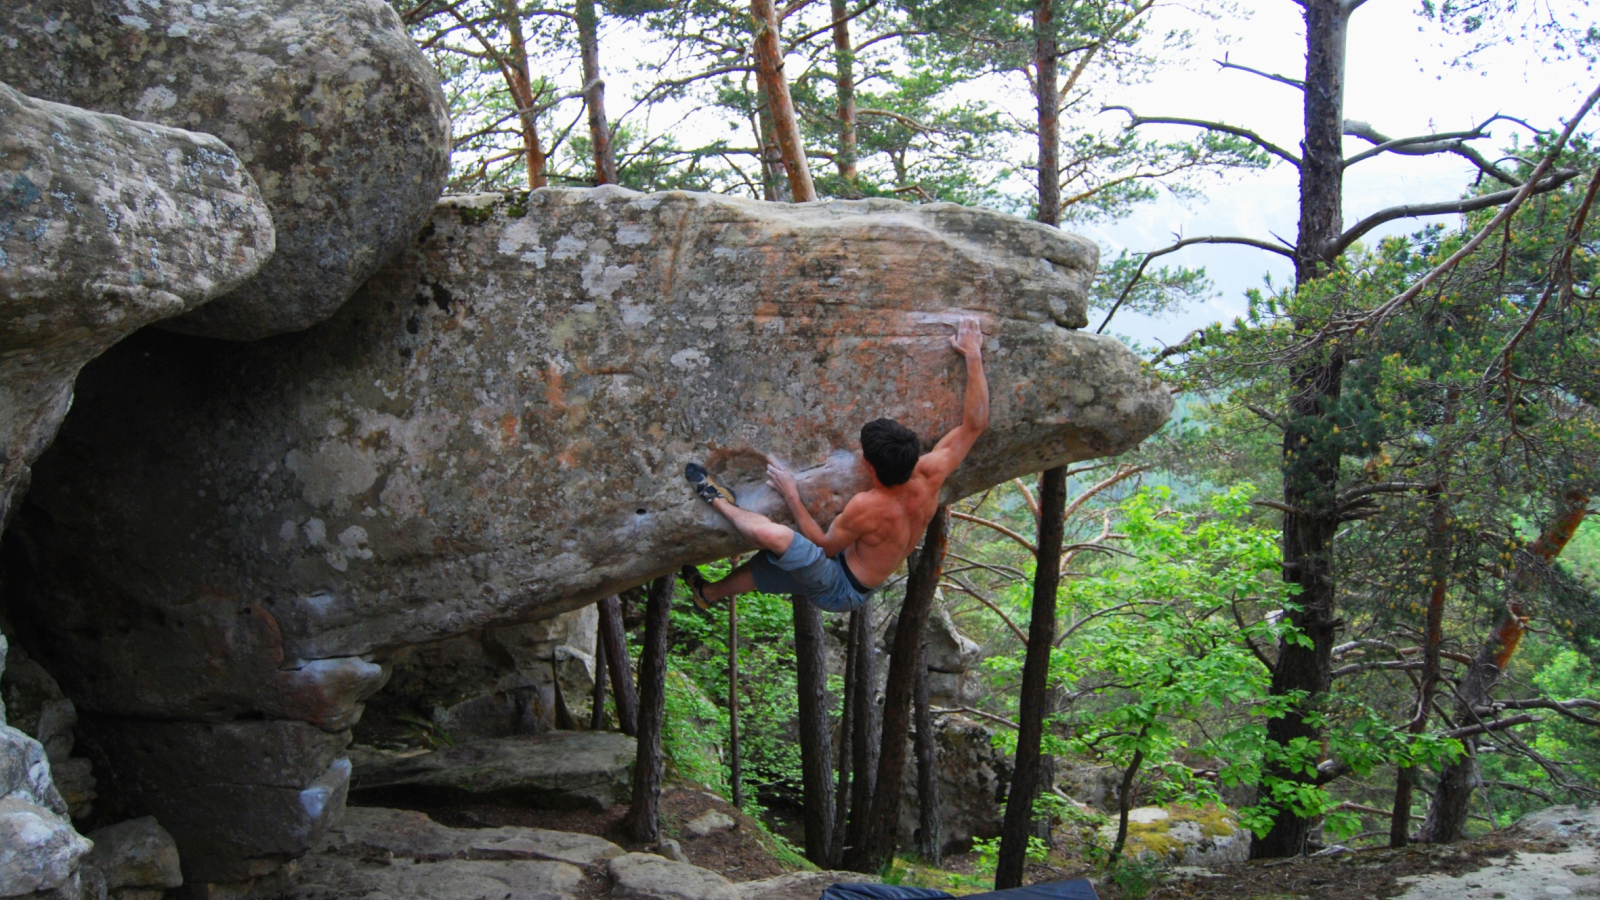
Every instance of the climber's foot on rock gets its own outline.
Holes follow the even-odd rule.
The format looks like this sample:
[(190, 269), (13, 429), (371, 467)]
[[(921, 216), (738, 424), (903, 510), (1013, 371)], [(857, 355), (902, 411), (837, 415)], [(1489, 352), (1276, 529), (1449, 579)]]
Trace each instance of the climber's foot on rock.
[(690, 462), (685, 466), (685, 476), (700, 498), (709, 504), (720, 498), (726, 500), (729, 504), (737, 505), (736, 497), (732, 491), (713, 480), (707, 470), (698, 464)]
[(695, 606), (702, 611), (709, 611), (711, 602), (704, 597), (704, 589), (709, 586), (709, 582), (704, 578), (695, 566), (685, 565), (682, 569), (680, 575), (685, 584), (689, 589)]

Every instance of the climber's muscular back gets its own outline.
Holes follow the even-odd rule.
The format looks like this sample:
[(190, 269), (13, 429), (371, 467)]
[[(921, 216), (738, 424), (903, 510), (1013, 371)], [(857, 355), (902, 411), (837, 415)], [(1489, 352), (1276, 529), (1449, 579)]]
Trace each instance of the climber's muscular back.
[[(886, 487), (873, 477), (874, 487), (853, 497), (824, 534), (801, 504), (791, 476), (779, 465), (774, 485), (781, 488), (802, 530), (831, 557), (842, 550), (853, 574), (867, 588), (881, 584), (914, 550), (937, 509), (940, 491), (947, 478), (957, 469), (987, 426), (989, 395), (981, 357), (982, 336), (976, 319), (962, 318), (950, 343), (965, 359), (967, 372), (962, 423), (944, 435), (931, 451), (920, 457), (910, 479), (904, 484)], [(862, 461), (871, 478), (872, 468)]]

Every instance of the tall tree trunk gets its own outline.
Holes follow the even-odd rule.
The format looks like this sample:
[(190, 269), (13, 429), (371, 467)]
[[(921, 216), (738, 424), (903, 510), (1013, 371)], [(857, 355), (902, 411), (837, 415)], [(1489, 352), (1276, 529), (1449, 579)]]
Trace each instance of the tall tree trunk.
[[(1304, 691), (1305, 700), (1267, 723), (1268, 739), (1286, 752), (1295, 741), (1321, 742), (1318, 728), (1307, 718), (1331, 684), (1331, 654), (1338, 628), (1332, 554), (1338, 523), (1335, 498), (1340, 460), (1338, 447), (1327, 439), (1329, 402), (1340, 395), (1344, 360), (1333, 354), (1326, 359), (1302, 364), (1289, 374), (1295, 392), (1283, 441), (1284, 502), (1297, 512), (1284, 513), (1282, 577), (1300, 589), (1288, 620), (1310, 640), (1310, 647), (1288, 640), (1281, 641), (1269, 691), (1273, 697)], [(1341, 0), (1305, 0), (1306, 58), (1303, 159), (1300, 168), (1300, 217), (1296, 256), (1296, 284), (1302, 287), (1323, 274), (1342, 227), (1342, 109), (1345, 72), (1345, 47), (1350, 7)], [(1252, 841), (1251, 858), (1279, 858), (1303, 852), (1312, 821), (1287, 808), (1277, 811), (1269, 833)], [(1300, 767), (1272, 760), (1266, 773), (1277, 778), (1310, 783), (1317, 777)]]
[[(1417, 709), (1407, 727), (1408, 734), (1419, 735), (1425, 731), (1440, 678), (1440, 653), (1442, 642), (1442, 623), (1451, 564), (1450, 508), (1443, 484), (1436, 484), (1429, 490), (1429, 501), (1432, 507), (1428, 550), (1431, 586), (1423, 645), (1423, 667), (1418, 688)], [(1398, 849), (1409, 844), (1412, 798), (1416, 777), (1415, 767), (1402, 765), (1398, 769), (1390, 829), (1390, 847)]]
[(594, 0), (576, 0), (575, 15), (579, 37), (582, 74), (584, 81), (584, 95), (594, 160), (594, 185), (618, 183), (614, 149), (605, 111), (603, 82), (599, 64), (598, 19)]
[(770, 103), (764, 80), (758, 78), (756, 127), (757, 133), (756, 137), (760, 155), (762, 178), (763, 199), (769, 202), (790, 202), (792, 198), (787, 179), (782, 170), (782, 154), (778, 144), (772, 116)]
[(607, 689), (606, 645), (604, 641), (597, 639), (594, 660), (593, 690), (591, 700), (590, 730), (595, 731), (603, 730), (606, 721), (605, 708)]
[(728, 648), (728, 684), (730, 779), (732, 802), (735, 807), (743, 809), (741, 754), (739, 731), (739, 704), (740, 698), (738, 664), (738, 625), (737, 610), (738, 596), (730, 597)]
[(659, 802), (663, 775), (662, 736), (667, 648), (670, 624), (669, 616), (675, 576), (670, 574), (652, 581), (648, 593), (644, 637), (640, 662), (640, 690), (636, 761), (633, 780), (631, 805), (624, 826), (629, 838), (642, 843), (659, 842)]
[(835, 163), (840, 176), (849, 191), (854, 195), (857, 176), (857, 125), (855, 95), (855, 83), (853, 71), (855, 56), (848, 21), (849, 12), (847, 0), (831, 0), (831, 11), (834, 23), (832, 30), (835, 53), (838, 136)]
[(1037, 795), (1043, 727), (1049, 699), (1048, 682), (1050, 654), (1054, 641), (1066, 501), (1066, 468), (1056, 467), (1042, 473), (1039, 500), (1041, 510), (1029, 634), (1020, 691), (1017, 744), (996, 866), (996, 890), (1022, 886), (1034, 801)]
[(751, 14), (755, 21), (755, 48), (758, 76), (767, 98), (767, 104), (794, 202), (810, 202), (816, 199), (802, 139), (785, 74), (782, 49), (779, 39), (779, 22), (772, 0), (751, 0)]
[(1059, 65), (1059, 51), (1052, 0), (1035, 0), (1033, 19), (1035, 39), (1034, 66), (1034, 91), (1037, 103), (1038, 177), (1039, 200), (1036, 220), (1049, 225), (1060, 226), (1060, 184), (1059, 88), (1057, 80)]
[(856, 649), (855, 666), (849, 701), (852, 707), (852, 731), (850, 752), (854, 776), (850, 789), (850, 808), (845, 846), (841, 859), (852, 859), (852, 848), (862, 847), (867, 839), (871, 803), (874, 795), (879, 761), (878, 752), (881, 742), (881, 720), (876, 699), (876, 665), (875, 632), (873, 605), (867, 604), (852, 614), (850, 628)]
[(902, 805), (902, 791), (914, 677), (921, 660), (922, 641), (947, 546), (948, 508), (941, 505), (927, 528), (921, 550), (907, 578), (905, 598), (899, 616), (885, 690), (881, 741), (874, 791), (862, 841), (850, 848), (844, 860), (847, 869), (872, 873), (892, 858), (895, 848), (895, 832)]
[(624, 735), (637, 736), (637, 701), (621, 608), (620, 599), (614, 594), (597, 602), (599, 617), (598, 641), (605, 643), (605, 658), (610, 673), (619, 729)]
[[(1468, 725), (1474, 720), (1473, 708), (1489, 704), (1492, 693), (1514, 654), (1525, 631), (1524, 608), (1519, 599), (1513, 598), (1480, 649), (1458, 688), (1458, 721)], [(1458, 840), (1464, 833), (1471, 798), (1478, 781), (1477, 760), (1478, 736), (1462, 738), (1465, 751), (1462, 757), (1442, 767), (1438, 785), (1418, 837), (1421, 842), (1440, 843)], [(1564, 508), (1553, 523), (1526, 549), (1536, 561), (1548, 564), (1560, 555), (1588, 514), (1589, 494), (1574, 492), (1566, 495)], [(1517, 580), (1531, 580), (1536, 576), (1525, 571)], [(1514, 590), (1526, 589), (1527, 585), (1518, 584)]]
[(857, 610), (851, 614), (845, 649), (845, 665), (838, 744), (838, 758), (834, 805), (834, 830), (830, 844), (828, 869), (838, 868), (842, 861), (842, 855), (847, 844), (847, 829), (853, 756), (853, 732), (855, 725), (854, 682), (856, 677), (856, 661), (858, 638), (856, 631)]
[(500, 16), (508, 34), (508, 52), (500, 58), (502, 72), (507, 82), (513, 102), (517, 105), (517, 114), (523, 139), (529, 189), (537, 189), (547, 185), (546, 169), (547, 157), (538, 133), (536, 108), (538, 99), (532, 88), (532, 80), (520, 9), (515, 0), (500, 0)]
[(827, 867), (833, 830), (832, 769), (830, 730), (827, 707), (823, 625), (820, 610), (806, 598), (792, 597), (796, 659), (798, 702), (798, 728), (801, 753), (805, 853), (808, 860), (821, 867)]
[(919, 854), (931, 864), (937, 866), (942, 862), (943, 837), (941, 823), (941, 803), (938, 775), (938, 750), (929, 695), (929, 674), (924, 645), (921, 662), (917, 669), (914, 696), (916, 730), (915, 749), (918, 770)]

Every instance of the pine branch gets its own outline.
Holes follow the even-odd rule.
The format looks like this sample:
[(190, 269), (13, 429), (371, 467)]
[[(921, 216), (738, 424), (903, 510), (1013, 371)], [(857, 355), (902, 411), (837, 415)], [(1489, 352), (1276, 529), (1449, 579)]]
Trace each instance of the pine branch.
[(1204, 120), (1175, 117), (1148, 117), (1137, 115), (1129, 106), (1103, 106), (1104, 111), (1116, 110), (1126, 112), (1130, 117), (1129, 129), (1146, 124), (1171, 124), (1191, 126), (1228, 134), (1243, 138), (1299, 168), (1301, 164), (1300, 158), (1281, 147), (1267, 140), (1255, 132), (1225, 123)]

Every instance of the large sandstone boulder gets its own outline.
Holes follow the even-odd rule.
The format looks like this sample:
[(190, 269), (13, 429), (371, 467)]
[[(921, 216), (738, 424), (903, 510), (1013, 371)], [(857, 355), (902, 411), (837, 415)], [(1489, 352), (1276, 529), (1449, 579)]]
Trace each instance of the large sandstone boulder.
[[(361, 702), (383, 683), (383, 660), (397, 648), (556, 615), (674, 569), (745, 550), (742, 540), (684, 486), (683, 462), (701, 459), (737, 489), (742, 505), (777, 514), (782, 502), (762, 484), (766, 452), (785, 457), (824, 523), (863, 482), (854, 438), (865, 419), (894, 415), (931, 439), (959, 422), (965, 370), (947, 342), (958, 315), (978, 315), (987, 334), (992, 426), (946, 488), (951, 499), (1051, 465), (1128, 450), (1165, 421), (1172, 398), (1118, 341), (1076, 331), (1097, 261), (1093, 244), (1045, 226), (982, 210), (877, 200), (789, 206), (686, 193), (647, 195), (607, 188), (449, 199), (437, 209), (421, 241), (392, 262), (330, 320), (306, 333), (243, 346), (146, 331), (103, 356), (79, 378), (79, 399), (5, 543), (11, 607), (38, 634), (38, 659), (57, 676), (84, 718), (161, 731), (163, 719), (265, 728), (284, 718), (337, 734), (359, 716)], [(151, 809), (178, 840), (192, 882), (184, 823)], [(304, 842), (306, 832), (256, 843), (264, 856)], [(173, 747), (174, 761), (207, 750)]]
[(436, 75), (389, 6), (379, 0), (214, 0), (205, 3), (104, 0), (28, 0), (10, 4), (0, 22), (0, 79), (33, 96), (158, 124), (215, 134), (235, 150), (260, 185), (277, 227), (277, 254), (256, 279), (208, 306), (164, 326), (201, 334), (244, 340), (307, 327), (331, 314), (376, 269), (416, 236), (447, 175), (450, 133), (447, 109)]
[[(27, 489), (31, 464), (48, 445), (72, 401), (72, 382), (83, 364), (140, 326), (193, 309), (232, 289), (256, 271), (274, 253), (274, 228), (257, 187), (231, 150), (217, 138), (33, 99), (0, 83), (0, 525), (10, 519), (13, 497)], [(10, 8), (0, 19), (0, 47), (7, 24), (18, 11)], [(12, 51), (0, 52), (0, 69), (12, 58)]]

